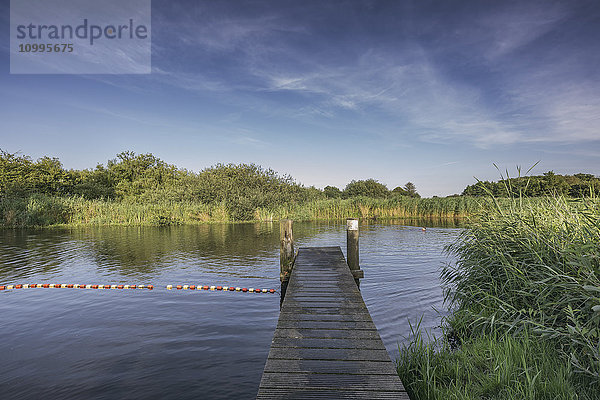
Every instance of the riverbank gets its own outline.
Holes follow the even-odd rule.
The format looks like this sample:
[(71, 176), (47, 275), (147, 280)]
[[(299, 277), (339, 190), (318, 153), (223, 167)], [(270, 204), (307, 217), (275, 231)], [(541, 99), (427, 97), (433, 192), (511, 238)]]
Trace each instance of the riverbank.
[(456, 256), (456, 264), (445, 267), (442, 277), (451, 314), (443, 321), (444, 337), (432, 340), (416, 328), (411, 342), (402, 349), (397, 369), (413, 399), (504, 399), (509, 398), (532, 399), (596, 399), (600, 389), (600, 209), (598, 199), (573, 200), (558, 197), (541, 199), (536, 204), (518, 199), (478, 214), (448, 251)]
[(139, 225), (158, 226), (211, 223), (258, 221), (271, 221), (287, 218), (299, 221), (338, 220), (357, 217), (370, 220), (411, 218), (462, 219), (492, 205), (489, 199), (463, 196), (443, 198), (414, 198), (402, 196), (380, 199), (365, 197), (358, 197), (347, 199), (320, 199), (271, 208), (256, 208), (250, 213), (254, 218), (236, 219), (235, 216), (240, 214), (238, 210), (224, 202), (214, 204), (186, 201), (175, 202), (171, 201), (141, 201), (88, 199), (78, 196), (52, 196), (37, 194), (28, 197), (18, 198), (7, 198), (0, 200), (0, 226), (5, 228), (42, 227), (59, 225), (82, 226), (122, 225), (127, 226)]

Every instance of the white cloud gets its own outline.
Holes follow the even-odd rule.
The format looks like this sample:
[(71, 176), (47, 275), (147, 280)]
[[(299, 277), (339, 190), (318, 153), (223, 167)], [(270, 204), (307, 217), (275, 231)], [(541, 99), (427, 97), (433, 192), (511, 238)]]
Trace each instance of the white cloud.
[(496, 62), (499, 58), (507, 56), (519, 49), (533, 42), (556, 27), (556, 25), (568, 16), (568, 11), (564, 4), (543, 2), (543, 4), (536, 4), (532, 2), (520, 2), (505, 6), (493, 13), (485, 15), (479, 23), (482, 33), (489, 35), (484, 52), (485, 57), (491, 62)]

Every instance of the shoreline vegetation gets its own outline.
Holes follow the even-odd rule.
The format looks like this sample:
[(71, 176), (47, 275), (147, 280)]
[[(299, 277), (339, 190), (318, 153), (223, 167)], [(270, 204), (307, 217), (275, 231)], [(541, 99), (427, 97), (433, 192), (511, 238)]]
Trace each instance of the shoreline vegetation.
[(0, 150), (0, 227), (9, 228), (58, 226), (105, 225), (146, 225), (161, 226), (218, 222), (272, 221), (287, 218), (299, 221), (338, 220), (358, 217), (368, 220), (420, 218), (427, 219), (464, 219), (498, 204), (508, 204), (506, 197), (495, 200), (490, 196), (510, 196), (514, 191), (529, 196), (527, 201), (533, 203), (542, 201), (538, 197), (553, 193), (574, 197), (600, 190), (600, 179), (588, 174), (564, 176), (550, 172), (538, 177), (503, 179), (500, 183), (488, 182), (467, 186), (462, 194), (445, 197), (421, 198), (412, 182), (391, 190), (375, 179), (353, 180), (343, 189), (327, 185), (324, 189), (301, 186), (292, 177), (252, 164), (218, 164), (198, 172), (193, 172), (168, 164), (151, 154), (120, 153), (105, 165), (99, 163), (94, 169), (66, 170), (57, 158), (43, 157), (34, 161), (29, 156), (13, 154)]
[(508, 204), (496, 205), (485, 212), (473, 216), (458, 240), (447, 248), (447, 252), (455, 256), (457, 261), (443, 268), (441, 276), (450, 313), (442, 322), (443, 336), (434, 338), (414, 325), (412, 337), (400, 351), (397, 371), (413, 399), (598, 399), (600, 391), (600, 201), (595, 197), (573, 200), (560, 196), (541, 198), (536, 204), (515, 196)]

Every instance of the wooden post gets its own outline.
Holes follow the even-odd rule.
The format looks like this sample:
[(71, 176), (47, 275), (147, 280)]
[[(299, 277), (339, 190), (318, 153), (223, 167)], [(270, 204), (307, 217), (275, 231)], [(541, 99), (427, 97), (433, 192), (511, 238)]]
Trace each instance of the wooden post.
[(347, 219), (347, 259), (348, 265), (354, 277), (358, 286), (360, 278), (364, 277), (364, 272), (360, 270), (359, 259), (359, 223), (358, 219), (352, 218), (354, 219)]
[(293, 265), (294, 257), (293, 231), (292, 229), (293, 221), (288, 219), (280, 221), (280, 281), (282, 282), (289, 280), (291, 269)]

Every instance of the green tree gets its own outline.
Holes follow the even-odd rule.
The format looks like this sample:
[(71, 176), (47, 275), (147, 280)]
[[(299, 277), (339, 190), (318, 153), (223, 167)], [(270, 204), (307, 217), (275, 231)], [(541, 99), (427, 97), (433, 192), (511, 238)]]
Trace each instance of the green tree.
[(94, 170), (88, 169), (77, 171), (68, 171), (74, 175), (76, 182), (76, 184), (73, 189), (73, 193), (90, 199), (101, 198), (110, 199), (115, 197), (115, 183), (113, 179), (111, 179), (109, 171), (102, 164), (98, 164)]
[(120, 198), (141, 196), (147, 191), (152, 190), (156, 190), (166, 185), (173, 184), (177, 177), (177, 168), (173, 165), (168, 164), (156, 157), (150, 153), (137, 155), (133, 152), (127, 151), (118, 154), (116, 159), (110, 160), (107, 166), (108, 174), (107, 178), (109, 182), (113, 184), (115, 195)]
[(330, 198), (338, 198), (342, 197), (342, 192), (339, 188), (332, 186), (326, 186), (323, 190), (325, 197)]
[(395, 188), (392, 191), (393, 194), (403, 195), (404, 196), (408, 196), (408, 192), (403, 188), (399, 186)]
[(410, 197), (415, 197), (420, 198), (420, 196), (417, 192), (416, 187), (412, 182), (407, 182), (404, 187), (404, 189)]
[(462, 195), (480, 196), (493, 195), (498, 197), (515, 196), (545, 196), (555, 194), (577, 197), (589, 196), (592, 193), (597, 193), (600, 186), (600, 179), (590, 174), (581, 173), (573, 175), (562, 175), (556, 174), (552, 171), (548, 171), (541, 175), (524, 177), (510, 178), (503, 179), (498, 182), (481, 181), (476, 184), (467, 186), (463, 192)]
[(4, 196), (26, 196), (33, 193), (50, 194), (69, 194), (74, 184), (73, 176), (63, 169), (61, 162), (56, 158), (43, 157), (34, 162), (27, 156), (21, 156), (0, 150), (0, 193)]
[(347, 197), (363, 196), (377, 198), (387, 197), (389, 195), (389, 191), (386, 185), (383, 184), (374, 179), (369, 179), (365, 180), (352, 180), (346, 187), (344, 191), (344, 196)]
[(290, 205), (305, 201), (319, 191), (304, 188), (287, 175), (281, 176), (271, 169), (265, 169), (254, 164), (218, 164), (200, 172), (197, 176), (194, 188), (194, 194), (197, 199), (205, 203), (224, 203), (230, 211), (231, 217), (237, 220), (248, 220), (253, 219), (257, 208), (275, 207), (282, 205)]

